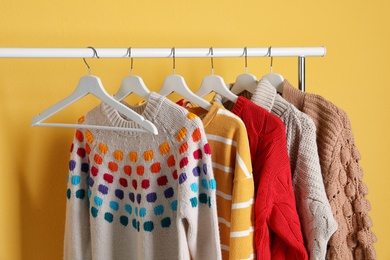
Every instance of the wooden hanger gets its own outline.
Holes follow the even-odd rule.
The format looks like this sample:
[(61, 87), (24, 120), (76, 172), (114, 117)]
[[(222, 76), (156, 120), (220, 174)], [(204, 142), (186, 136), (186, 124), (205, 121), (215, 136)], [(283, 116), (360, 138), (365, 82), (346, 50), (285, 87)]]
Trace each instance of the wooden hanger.
[(128, 76), (124, 78), (118, 91), (114, 96), (114, 99), (120, 101), (122, 100), (131, 94), (134, 93), (141, 97), (145, 98), (143, 99), (148, 99), (150, 95), (150, 91), (145, 84), (141, 77), (133, 75), (133, 59), (131, 56), (131, 48), (128, 49), (129, 56), (131, 59), (131, 75)]
[(173, 74), (167, 76), (164, 81), (162, 86), (158, 93), (159, 94), (163, 96), (167, 96), (174, 92), (181, 95), (183, 97), (189, 101), (196, 104), (201, 107), (208, 111), (209, 111), (211, 107), (211, 103), (204, 99), (196, 95), (190, 90), (182, 76), (175, 74), (175, 50), (173, 47), (172, 51), (173, 55)]
[[(40, 114), (34, 117), (31, 124), (33, 126), (47, 126), (56, 127), (79, 128), (114, 130), (123, 131), (146, 132), (150, 132), (157, 135), (158, 131), (154, 124), (121, 103), (110, 96), (105, 90), (99, 78), (95, 76), (90, 75), (90, 68), (84, 58), (84, 61), (88, 68), (88, 75), (81, 78), (75, 90), (71, 94), (71, 95), (62, 100), (45, 110)], [(129, 120), (132, 120), (144, 128), (145, 129), (116, 127), (95, 125), (75, 124), (53, 123), (43, 123), (41, 122), (75, 102), (89, 94), (92, 94), (103, 102), (116, 110)], [(95, 49), (93, 49), (97, 57), (98, 57)]]
[(238, 98), (235, 94), (231, 92), (225, 83), (222, 77), (215, 75), (214, 76), (213, 55), (213, 51), (211, 47), (210, 49), (211, 57), (212, 75), (205, 76), (202, 81), (201, 85), (197, 92), (195, 94), (200, 97), (203, 97), (212, 92), (215, 92), (221, 95), (231, 101), (235, 103), (236, 102)]

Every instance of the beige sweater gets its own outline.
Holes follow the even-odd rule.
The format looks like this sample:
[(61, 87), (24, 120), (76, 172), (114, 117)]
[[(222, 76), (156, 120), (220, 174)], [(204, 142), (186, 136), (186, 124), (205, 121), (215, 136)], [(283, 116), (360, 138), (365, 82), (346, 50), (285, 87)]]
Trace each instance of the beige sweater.
[(368, 192), (366, 185), (362, 182), (363, 172), (359, 164), (360, 155), (355, 145), (350, 122), (345, 112), (321, 96), (302, 92), (292, 86), (286, 79), (283, 84), (283, 92), (282, 96), (300, 110), (312, 118), (317, 128), (317, 143), (322, 173), (326, 191), (332, 210), (338, 224), (338, 229), (331, 238), (328, 245), (327, 259), (341, 259), (345, 260), (354, 259), (361, 259), (368, 260), (375, 259), (376, 256), (373, 244), (377, 239), (370, 229), (372, 222), (368, 214), (371, 206), (366, 198)]

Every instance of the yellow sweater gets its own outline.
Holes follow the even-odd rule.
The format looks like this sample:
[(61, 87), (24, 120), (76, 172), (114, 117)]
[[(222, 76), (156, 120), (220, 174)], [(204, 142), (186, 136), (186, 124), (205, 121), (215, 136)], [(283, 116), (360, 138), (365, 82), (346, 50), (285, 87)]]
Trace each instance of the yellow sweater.
[(215, 102), (208, 112), (200, 107), (188, 108), (190, 112), (194, 113), (201, 117), (211, 150), (214, 175), (217, 183), (217, 206), (221, 245), (223, 259), (250, 259), (255, 257), (254, 240), (254, 184), (252, 174), (252, 169), (248, 137), (246, 129), (242, 121), (232, 113), (216, 103)]

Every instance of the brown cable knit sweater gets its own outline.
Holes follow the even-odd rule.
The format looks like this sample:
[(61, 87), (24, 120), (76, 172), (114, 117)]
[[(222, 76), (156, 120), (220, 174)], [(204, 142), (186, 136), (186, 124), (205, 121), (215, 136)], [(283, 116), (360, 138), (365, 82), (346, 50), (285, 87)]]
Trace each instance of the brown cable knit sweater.
[(360, 156), (358, 149), (356, 148), (350, 122), (345, 112), (319, 95), (311, 94), (302, 92), (295, 88), (286, 80), (283, 82), (283, 98), (290, 102), (300, 110), (312, 118), (317, 128), (317, 143), (322, 173), (326, 192), (335, 218), (338, 223), (338, 229), (331, 238), (328, 244), (327, 259), (341, 259), (345, 260), (354, 259), (370, 260), (376, 258), (375, 250), (373, 244), (376, 240), (375, 234), (370, 230), (372, 222), (368, 214), (370, 208), (370, 204), (366, 197), (368, 191), (366, 185), (362, 182), (363, 172), (359, 164)]

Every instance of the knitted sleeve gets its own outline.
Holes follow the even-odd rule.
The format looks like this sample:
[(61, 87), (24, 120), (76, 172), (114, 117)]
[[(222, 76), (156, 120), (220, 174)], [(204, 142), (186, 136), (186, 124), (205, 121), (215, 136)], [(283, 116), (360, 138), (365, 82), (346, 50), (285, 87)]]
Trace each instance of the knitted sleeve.
[(260, 183), (256, 199), (256, 228), (255, 232), (257, 252), (258, 259), (295, 259), (299, 260), (308, 259), (307, 251), (304, 246), (300, 222), (296, 208), (296, 204), (294, 194), (289, 159), (287, 153), (284, 126), (275, 131), (274, 139), (269, 145), (268, 150), (265, 155), (265, 159), (262, 159), (264, 165), (260, 177)]
[(327, 255), (328, 259), (365, 259), (369, 260), (376, 259), (376, 253), (373, 245), (376, 241), (376, 235), (371, 231), (372, 221), (368, 213), (370, 209), (370, 204), (366, 197), (368, 190), (362, 179), (363, 177), (363, 171), (359, 163), (361, 157), (359, 152), (355, 145), (354, 139), (350, 123), (348, 117), (339, 109), (343, 125), (343, 129), (338, 136), (332, 155), (332, 162), (330, 165), (328, 173), (328, 196), (332, 207), (336, 209), (335, 217), (339, 224), (339, 228), (330, 239)]
[[(177, 133), (176, 138), (180, 143), (180, 150), (177, 152), (179, 161), (176, 162), (177, 178), (179, 183), (178, 206), (178, 210), (180, 217), (178, 218), (179, 232), (183, 234), (182, 239), (179, 239), (180, 246), (180, 250), (189, 250), (192, 259), (212, 260), (221, 259), (221, 250), (219, 236), (217, 211), (216, 206), (216, 183), (213, 173), (211, 159), (211, 152), (202, 123), (199, 118), (189, 112), (189, 116), (192, 120), (187, 124)], [(180, 253), (180, 255), (186, 255), (186, 253)]]
[(254, 243), (254, 185), (248, 139), (246, 131), (242, 131), (237, 133), (235, 138), (236, 146), (234, 176), (232, 191), (230, 231), (230, 250), (229, 259), (251, 259), (255, 257)]
[(306, 245), (311, 259), (325, 259), (326, 255), (328, 241), (337, 228), (337, 223), (333, 215), (325, 190), (324, 183), (322, 177), (316, 141), (316, 128), (312, 120), (303, 120), (301, 132), (299, 137), (296, 166), (293, 176), (293, 182), (297, 203), (297, 207), (300, 218), (304, 236), (306, 241)]
[(89, 217), (89, 205), (87, 191), (88, 193), (89, 167), (88, 157), (86, 153), (86, 142), (84, 133), (80, 130), (76, 130), (70, 152), (69, 171), (67, 182), (67, 192), (66, 217), (65, 230), (64, 253), (64, 259), (74, 260), (83, 259), (91, 259), (91, 249)]

